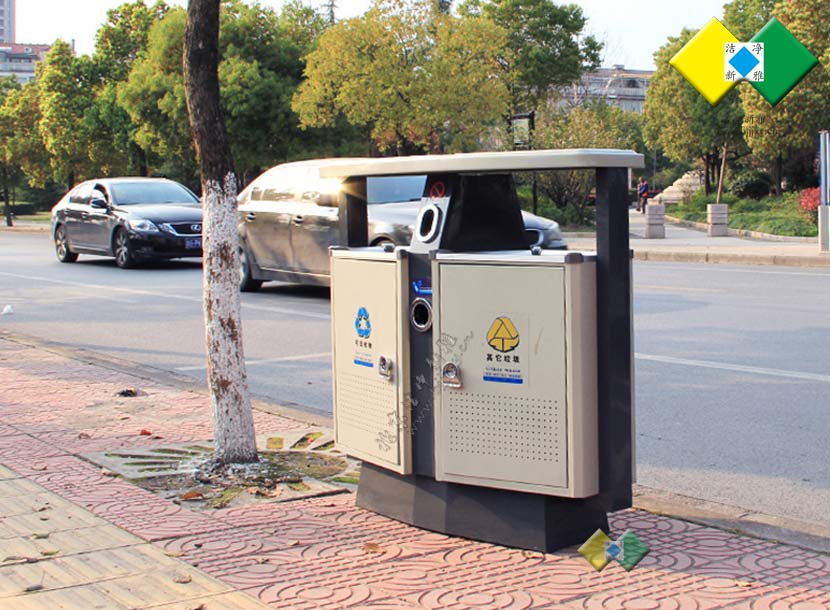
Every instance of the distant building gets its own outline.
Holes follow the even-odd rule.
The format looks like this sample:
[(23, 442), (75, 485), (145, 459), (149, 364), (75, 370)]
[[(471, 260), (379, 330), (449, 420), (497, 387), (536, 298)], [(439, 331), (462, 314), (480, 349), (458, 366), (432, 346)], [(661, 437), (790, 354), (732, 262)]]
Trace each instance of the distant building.
[(5, 43), (15, 43), (15, 0), (0, 0), (0, 42)]
[(615, 65), (611, 68), (602, 68), (594, 72), (585, 74), (579, 83), (563, 90), (563, 104), (568, 105), (575, 105), (596, 100), (603, 100), (610, 104), (623, 109), (643, 113), (646, 90), (654, 72), (649, 70), (635, 70), (627, 69), (622, 65)]
[(14, 44), (0, 43), (0, 77), (15, 76), (19, 82), (24, 83), (35, 79), (35, 66), (37, 62), (42, 61), (51, 47), (47, 45), (29, 44)]

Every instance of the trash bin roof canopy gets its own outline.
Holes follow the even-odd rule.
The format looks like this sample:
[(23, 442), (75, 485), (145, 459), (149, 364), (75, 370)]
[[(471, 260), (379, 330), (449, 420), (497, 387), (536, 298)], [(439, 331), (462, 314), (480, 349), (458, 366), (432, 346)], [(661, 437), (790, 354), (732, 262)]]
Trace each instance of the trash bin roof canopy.
[(464, 153), (445, 155), (427, 155), (400, 157), (374, 158), (332, 159), (320, 162), (320, 177), (325, 178), (336, 178), (393, 175), (449, 173), (485, 173), (556, 169), (627, 168), (644, 168), (644, 156), (631, 150), (605, 149), (559, 149), (498, 152)]

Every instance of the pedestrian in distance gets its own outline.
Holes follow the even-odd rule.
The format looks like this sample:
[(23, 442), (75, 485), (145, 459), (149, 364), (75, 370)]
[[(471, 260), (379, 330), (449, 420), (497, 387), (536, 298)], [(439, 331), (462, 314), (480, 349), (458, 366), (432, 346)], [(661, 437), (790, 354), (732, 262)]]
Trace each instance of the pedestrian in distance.
[(637, 211), (645, 214), (648, 198), (648, 193), (649, 187), (644, 177), (641, 176), (639, 179), (638, 190)]

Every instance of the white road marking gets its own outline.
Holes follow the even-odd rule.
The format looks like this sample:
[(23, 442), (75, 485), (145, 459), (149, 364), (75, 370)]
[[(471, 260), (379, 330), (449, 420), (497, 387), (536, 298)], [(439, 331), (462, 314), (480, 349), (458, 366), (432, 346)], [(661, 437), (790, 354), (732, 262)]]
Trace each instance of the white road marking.
[(830, 375), (826, 375), (797, 371), (757, 367), (710, 361), (687, 359), (639, 353), (635, 353), (635, 359), (688, 366), (747, 373), (758, 375), (788, 378), (830, 383)]
[[(325, 357), (326, 358), (331, 358), (331, 352), (319, 352), (321, 353), (306, 354), (304, 355), (279, 357), (264, 359), (246, 361), (246, 366), (250, 366), (264, 364), (269, 364), (279, 362), (286, 362), (307, 360), (311, 360)], [(190, 371), (205, 370), (206, 366), (199, 366), (177, 367), (174, 370), (183, 372)]]
[[(201, 304), (202, 300), (201, 296), (192, 296), (178, 295), (131, 288), (116, 287), (98, 284), (93, 284), (33, 276), (29, 276), (4, 272), (0, 272), (0, 276), (4, 276), (41, 282), (47, 282), (55, 284), (80, 287), (98, 291), (111, 291), (129, 294), (139, 295), (193, 302)], [(298, 309), (292, 309), (243, 303), (243, 309), (249, 309), (273, 313), (303, 317), (322, 320), (330, 320), (330, 314), (319, 313)]]
[(727, 291), (720, 289), (705, 288), (685, 287), (670, 285), (644, 284), (634, 284), (634, 290), (649, 290), (671, 292), (682, 292), (705, 293), (723, 293)]

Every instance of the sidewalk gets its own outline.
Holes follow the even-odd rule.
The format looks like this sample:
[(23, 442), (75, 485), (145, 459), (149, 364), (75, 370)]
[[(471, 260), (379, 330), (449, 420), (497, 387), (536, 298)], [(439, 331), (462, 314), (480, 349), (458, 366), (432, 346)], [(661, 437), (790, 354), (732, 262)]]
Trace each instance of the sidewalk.
[[(83, 360), (8, 334), (0, 337), (0, 561), (0, 608), (259, 608), (260, 602), (279, 609), (437, 609), (494, 608), (707, 610), (717, 608), (756, 610), (817, 610), (830, 608), (830, 556), (770, 541), (752, 538), (641, 510), (625, 510), (611, 516), (614, 538), (630, 527), (651, 549), (650, 554), (629, 573), (615, 562), (597, 573), (574, 548), (546, 555), (447, 537), (413, 528), (355, 508), (352, 492), (282, 502), (266, 499), (241, 507), (198, 511), (141, 488), (90, 462), (89, 454), (204, 442), (210, 438), (209, 406), (206, 395)], [(257, 409), (255, 419), (258, 435), (288, 435), (321, 428)], [(136, 397), (117, 396), (125, 388), (136, 389)]]
[[(706, 232), (680, 226), (666, 222), (666, 239), (645, 239), (645, 215), (629, 209), (630, 243), (636, 260), (703, 263), (773, 265), (808, 267), (830, 267), (830, 254), (820, 254), (816, 238), (812, 243), (776, 241), (735, 237), (709, 237)], [(595, 250), (595, 238), (587, 234), (576, 234), (570, 237), (566, 232), (564, 236), (571, 250)]]

